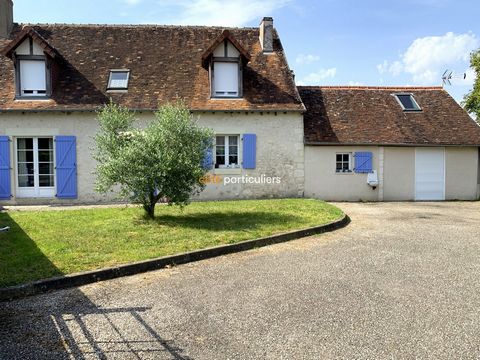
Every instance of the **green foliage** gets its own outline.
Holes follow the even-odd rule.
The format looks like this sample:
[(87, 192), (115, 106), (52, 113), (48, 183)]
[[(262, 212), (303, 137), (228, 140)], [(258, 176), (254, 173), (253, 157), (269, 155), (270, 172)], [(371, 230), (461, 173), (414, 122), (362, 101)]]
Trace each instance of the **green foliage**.
[(206, 148), (212, 145), (213, 137), (211, 130), (199, 127), (186, 107), (181, 104), (168, 104), (159, 108), (153, 121), (142, 129), (136, 124), (134, 113), (120, 106), (110, 103), (97, 114), (101, 129), (95, 137), (96, 149), (94, 156), (98, 163), (96, 171), (97, 179), (96, 188), (98, 192), (105, 193), (119, 187), (121, 196), (133, 202), (142, 204), (148, 216), (153, 218), (156, 203), (161, 199), (173, 204), (182, 206), (188, 204), (190, 197), (204, 189), (200, 180), (205, 173), (202, 164)]
[(473, 88), (464, 98), (463, 104), (466, 110), (471, 113), (475, 114), (477, 118), (477, 122), (480, 121), (480, 49), (471, 54), (471, 68), (475, 71), (476, 75), (476, 79)]

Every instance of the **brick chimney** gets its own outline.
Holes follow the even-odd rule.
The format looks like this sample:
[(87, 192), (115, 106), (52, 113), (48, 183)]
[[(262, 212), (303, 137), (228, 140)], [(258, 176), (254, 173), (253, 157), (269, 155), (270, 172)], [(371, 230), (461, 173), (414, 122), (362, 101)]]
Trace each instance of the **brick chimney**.
[(273, 18), (271, 17), (264, 17), (260, 24), (260, 41), (263, 51), (263, 53), (272, 53), (273, 51)]
[(12, 30), (13, 26), (13, 0), (0, 0), (0, 38), (8, 38)]

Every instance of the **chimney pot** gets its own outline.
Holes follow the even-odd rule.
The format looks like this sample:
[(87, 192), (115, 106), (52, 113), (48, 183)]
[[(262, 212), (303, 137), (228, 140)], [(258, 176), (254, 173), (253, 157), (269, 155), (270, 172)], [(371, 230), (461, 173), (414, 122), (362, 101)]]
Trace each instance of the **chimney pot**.
[(13, 27), (13, 0), (0, 0), (0, 38), (7, 38), (9, 37)]
[(261, 22), (260, 25), (260, 41), (263, 51), (263, 53), (272, 53), (273, 51), (273, 18), (271, 17), (264, 17)]

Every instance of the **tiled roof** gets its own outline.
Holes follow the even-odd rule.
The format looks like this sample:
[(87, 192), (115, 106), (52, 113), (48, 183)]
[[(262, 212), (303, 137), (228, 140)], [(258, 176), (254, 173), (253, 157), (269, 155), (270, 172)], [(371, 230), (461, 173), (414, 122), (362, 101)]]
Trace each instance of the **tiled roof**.
[[(235, 28), (180, 26), (131, 25), (79, 25), (53, 24), (49, 25), (16, 25), (10, 40), (0, 39), (0, 48), (4, 49), (26, 28), (34, 30), (59, 55), (55, 58), (53, 93), (51, 100), (37, 101), (15, 101), (14, 70), (12, 60), (5, 56), (0, 56), (0, 111), (15, 110), (95, 110), (110, 99), (129, 108), (146, 110), (155, 109), (162, 103), (183, 99), (191, 110), (260, 111), (300, 111), (304, 109), (289, 68), (278, 35), (274, 34), (274, 53), (270, 55), (262, 54), (258, 28)], [(202, 65), (202, 56), (222, 34), (224, 30), (228, 30), (228, 35), (237, 41), (251, 58), (244, 69), (243, 99), (210, 99), (210, 92), (208, 72)], [(128, 93), (108, 93), (106, 89), (110, 69), (131, 69)]]
[[(480, 127), (475, 122), (455, 101), (447, 92), (440, 87), (299, 87), (299, 91), (307, 110), (304, 117), (305, 144), (387, 144), (410, 145), (480, 145)], [(404, 112), (392, 93), (412, 93), (422, 110), (418, 112)]]

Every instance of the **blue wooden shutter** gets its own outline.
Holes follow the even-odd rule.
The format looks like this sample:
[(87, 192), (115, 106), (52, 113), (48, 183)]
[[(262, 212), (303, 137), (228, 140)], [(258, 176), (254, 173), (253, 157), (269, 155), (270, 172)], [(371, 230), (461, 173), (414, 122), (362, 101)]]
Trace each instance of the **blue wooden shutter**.
[(76, 136), (56, 136), (56, 171), (57, 193), (57, 198), (64, 198), (68, 199), (77, 198), (77, 175), (76, 152)]
[(209, 170), (213, 168), (213, 147), (209, 146), (205, 151), (205, 154), (202, 163), (202, 168), (205, 170)]
[(372, 153), (370, 152), (356, 152), (354, 156), (355, 158), (355, 164), (354, 171), (357, 173), (368, 173), (372, 171)]
[(10, 166), (10, 145), (8, 136), (0, 136), (0, 200), (9, 200), (11, 196)]
[(256, 134), (244, 134), (243, 137), (243, 168), (246, 169), (255, 169), (256, 167)]

